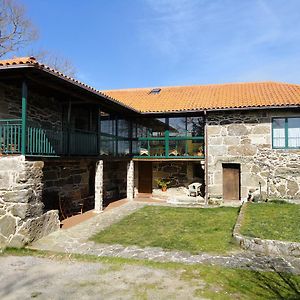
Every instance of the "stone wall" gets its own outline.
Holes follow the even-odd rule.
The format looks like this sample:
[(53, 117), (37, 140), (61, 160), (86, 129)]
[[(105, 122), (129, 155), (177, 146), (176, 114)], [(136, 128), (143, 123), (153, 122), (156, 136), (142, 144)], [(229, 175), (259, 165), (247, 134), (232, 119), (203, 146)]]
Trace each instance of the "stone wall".
[(59, 209), (61, 219), (72, 216), (74, 214), (90, 210), (94, 208), (95, 174), (95, 166), (96, 162), (94, 160), (86, 159), (63, 159), (53, 160), (49, 159), (44, 161), (43, 175), (43, 202), (45, 206), (44, 210), (55, 209)]
[(222, 163), (235, 163), (240, 164), (241, 170), (241, 198), (246, 200), (249, 189), (259, 189), (259, 181), (261, 184), (263, 197), (275, 198), (300, 199), (300, 150), (276, 150), (272, 149), (272, 117), (289, 116), (297, 115), (297, 111), (271, 110), (259, 110), (255, 111), (221, 112), (209, 113), (207, 117), (208, 153), (208, 189), (209, 197), (215, 199), (222, 198), (223, 190), (223, 176)]
[[(37, 93), (30, 90), (29, 88), (28, 93), (28, 98), (27, 111), (28, 125), (35, 125), (40, 124), (43, 128), (47, 129), (60, 130), (62, 127), (62, 107), (59, 100), (54, 95), (50, 95), (46, 97)], [(21, 85), (18, 89), (17, 87), (0, 84), (0, 118), (21, 118), (21, 112), (22, 108), (21, 103)]]
[(153, 179), (152, 186), (157, 188), (156, 180), (160, 178), (170, 178), (171, 183), (170, 183), (169, 187), (179, 187), (183, 186), (186, 187), (193, 182), (197, 182), (204, 183), (204, 171), (202, 166), (200, 162), (190, 162), (184, 161), (186, 162), (153, 162), (152, 166), (153, 172)]
[(103, 164), (103, 203), (105, 207), (112, 201), (128, 197), (127, 196), (127, 170), (128, 160), (124, 161), (104, 161)]
[(43, 161), (26, 161), (23, 156), (9, 156), (7, 157), (0, 157), (0, 246), (20, 247), (47, 234), (58, 229), (60, 225), (57, 211), (51, 210), (45, 213), (42, 201), (42, 195), (43, 185), (42, 181), (43, 173)]

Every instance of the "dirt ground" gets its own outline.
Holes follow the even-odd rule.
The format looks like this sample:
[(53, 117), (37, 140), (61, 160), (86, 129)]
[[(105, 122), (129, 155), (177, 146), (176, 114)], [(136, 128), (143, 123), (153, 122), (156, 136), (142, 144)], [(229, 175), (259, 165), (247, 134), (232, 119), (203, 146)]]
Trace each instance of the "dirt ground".
[(56, 260), (27, 256), (4, 256), (0, 258), (0, 299), (74, 299), (72, 300), (80, 299), (201, 299), (194, 296), (195, 291), (201, 287), (201, 282), (194, 283), (185, 281), (181, 279), (180, 271), (155, 269), (150, 267), (121, 264), (94, 263), (63, 260)]

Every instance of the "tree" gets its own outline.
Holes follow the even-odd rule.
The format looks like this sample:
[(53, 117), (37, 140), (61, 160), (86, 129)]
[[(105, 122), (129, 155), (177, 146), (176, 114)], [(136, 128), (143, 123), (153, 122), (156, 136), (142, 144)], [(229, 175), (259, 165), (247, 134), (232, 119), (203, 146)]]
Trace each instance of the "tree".
[[(26, 15), (24, 6), (20, 5), (14, 0), (0, 0), (0, 58), (5, 56), (14, 54), (22, 50), (31, 43), (38, 38), (38, 31)], [(76, 73), (75, 67), (73, 65), (70, 60), (59, 55), (44, 50), (42, 51), (31, 50), (29, 55), (21, 55), (24, 56), (32, 56), (42, 63), (69, 76), (74, 77)]]
[(38, 31), (25, 14), (25, 8), (21, 5), (17, 4), (14, 0), (0, 0), (0, 57), (2, 57), (9, 53), (15, 52), (19, 50), (28, 44), (37, 39), (38, 35)]
[(55, 53), (50, 53), (49, 51), (43, 50), (39, 50), (41, 51), (31, 51), (30, 55), (28, 56), (32, 56), (36, 58), (39, 62), (44, 64), (68, 76), (73, 77), (76, 75), (76, 69), (70, 60), (60, 55)]

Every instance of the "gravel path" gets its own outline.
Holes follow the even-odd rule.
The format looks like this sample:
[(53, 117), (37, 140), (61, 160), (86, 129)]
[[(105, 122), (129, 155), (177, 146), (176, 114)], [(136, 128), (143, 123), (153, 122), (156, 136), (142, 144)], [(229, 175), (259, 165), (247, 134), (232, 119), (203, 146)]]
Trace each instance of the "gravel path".
[(261, 270), (271, 270), (284, 271), (296, 274), (300, 274), (300, 258), (265, 256), (243, 251), (238, 252), (230, 255), (214, 255), (205, 253), (201, 253), (197, 255), (191, 255), (190, 253), (178, 251), (169, 251), (159, 248), (140, 248), (136, 246), (128, 246), (100, 244), (88, 240), (89, 237), (95, 233), (100, 231), (147, 204), (136, 202), (128, 202), (122, 206), (102, 213), (78, 225), (66, 230), (60, 230), (32, 244), (30, 248), (34, 249), (70, 253), (84, 254), (100, 256), (107, 256), (127, 258), (144, 259), (161, 262), (178, 262), (190, 264), (206, 263), (211, 264), (215, 264), (228, 267)]
[(181, 271), (171, 270), (154, 269), (149, 267), (130, 265), (119, 265), (100, 263), (95, 263), (63, 261), (32, 257), (5, 256), (0, 258), (0, 299), (4, 300), (29, 299), (38, 299), (53, 300), (60, 299), (65, 300), (70, 299), (74, 300), (95, 299), (185, 299), (201, 299), (194, 296), (196, 290), (201, 288), (201, 280), (196, 284), (181, 279)]

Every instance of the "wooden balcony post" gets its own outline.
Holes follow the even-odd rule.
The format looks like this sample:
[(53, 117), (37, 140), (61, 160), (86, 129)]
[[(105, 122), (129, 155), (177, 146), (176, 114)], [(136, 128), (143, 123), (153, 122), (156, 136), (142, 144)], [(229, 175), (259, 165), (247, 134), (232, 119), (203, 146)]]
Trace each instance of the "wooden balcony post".
[(26, 146), (27, 128), (27, 93), (28, 95), (27, 89), (27, 85), (25, 81), (23, 81), (22, 84), (22, 126), (21, 145), (21, 154), (24, 155), (26, 154)]

